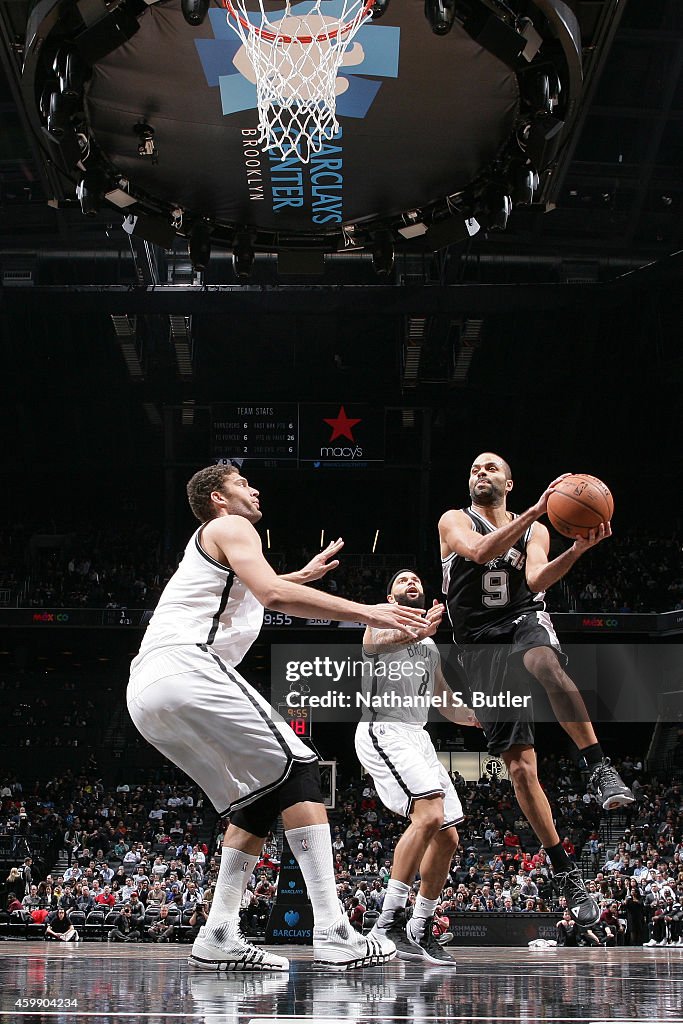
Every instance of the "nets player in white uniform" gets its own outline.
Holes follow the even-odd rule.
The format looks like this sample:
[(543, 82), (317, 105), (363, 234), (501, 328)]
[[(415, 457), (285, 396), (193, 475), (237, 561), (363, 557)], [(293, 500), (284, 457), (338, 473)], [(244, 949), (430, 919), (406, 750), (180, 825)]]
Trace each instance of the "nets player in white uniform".
[(376, 965), (396, 955), (392, 942), (361, 937), (351, 926), (337, 899), (328, 821), (320, 789), (317, 759), (262, 697), (235, 670), (261, 629), (264, 606), (296, 616), (362, 621), (380, 628), (404, 628), (411, 636), (421, 623), (421, 612), (393, 605), (366, 606), (329, 595), (300, 584), (319, 578), (339, 563), (334, 558), (343, 542), (334, 542), (301, 571), (279, 578), (263, 557), (260, 539), (253, 525), (261, 519), (258, 494), (234, 466), (210, 466), (194, 475), (187, 486), (190, 506), (202, 525), (191, 538), (178, 569), (165, 588), (131, 668), (127, 697), (130, 716), (144, 737), (185, 772), (204, 790), (220, 814), (230, 814), (214, 897), (207, 922), (194, 943), (190, 963), (208, 970), (288, 970), (288, 960), (246, 942), (239, 931), (238, 916), (242, 894), (274, 821), (281, 812), (289, 846), (299, 862), (314, 910), (314, 959), (332, 970)]
[[(454, 723), (477, 726), (477, 719), (469, 708), (455, 706), (440, 667), (440, 655), (433, 639), (444, 612), (443, 604), (436, 604), (425, 613), (425, 622), (416, 639), (409, 639), (395, 630), (366, 629), (363, 640), (363, 654), (372, 664), (372, 675), (363, 676), (365, 693), (373, 698), (373, 704), (364, 712), (355, 734), (356, 753), (364, 769), (370, 774), (383, 805), (411, 821), (397, 845), (382, 912), (370, 935), (385, 936), (395, 942), (398, 957), (454, 966), (454, 961), (432, 935), (433, 916), (459, 841), (456, 826), (464, 819), (460, 800), (424, 726), (427, 721), (430, 702), (436, 695), (444, 705), (438, 709)], [(412, 570), (399, 570), (388, 583), (387, 601), (410, 607), (424, 608), (424, 592), (421, 580)], [(413, 880), (419, 871), (420, 885), (411, 919), (406, 923), (405, 909)], [(401, 703), (391, 702), (395, 695)]]
[(590, 926), (599, 919), (599, 906), (587, 891), (579, 871), (568, 858), (555, 827), (551, 809), (537, 776), (531, 693), (528, 685), (529, 673), (544, 687), (558, 721), (575, 743), (591, 775), (589, 786), (605, 810), (632, 803), (633, 795), (604, 756), (580, 693), (564, 669), (566, 661), (543, 601), (545, 591), (565, 575), (583, 553), (611, 535), (610, 523), (603, 524), (586, 539), (577, 536), (571, 548), (549, 562), (549, 530), (537, 521), (546, 511), (548, 497), (559, 478), (550, 485), (536, 504), (518, 516), (508, 511), (505, 505), (513, 484), (508, 463), (495, 453), (484, 452), (475, 459), (469, 477), (471, 508), (444, 513), (439, 524), (446, 602), (455, 642), (463, 647), (460, 656), (471, 690), (483, 692), (494, 702), (507, 691), (528, 698), (525, 706), (513, 710), (501, 704), (476, 710), (486, 734), (489, 751), (505, 760), (519, 805), (551, 859), (557, 890), (565, 894), (573, 916), (579, 925)]

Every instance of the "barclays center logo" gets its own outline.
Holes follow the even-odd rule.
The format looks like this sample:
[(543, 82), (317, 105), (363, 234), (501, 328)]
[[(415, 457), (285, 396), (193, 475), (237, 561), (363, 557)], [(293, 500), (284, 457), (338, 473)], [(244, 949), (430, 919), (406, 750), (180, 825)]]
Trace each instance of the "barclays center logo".
[(303, 939), (310, 940), (312, 936), (312, 929), (301, 920), (301, 916), (297, 910), (290, 908), (283, 915), (283, 919), (284, 927), (275, 927), (272, 932), (272, 937), (291, 940), (296, 939)]
[[(380, 25), (369, 22), (360, 28), (345, 54), (336, 79), (336, 114), (343, 117), (365, 118), (383, 84), (375, 79), (398, 78), (400, 30), (397, 26)], [(208, 87), (219, 87), (223, 114), (227, 116), (258, 107), (254, 72), (243, 45), (227, 22), (226, 11), (222, 8), (212, 8), (208, 13), (215, 39), (196, 39), (195, 42)], [(343, 5), (339, 0), (331, 0), (324, 7), (331, 21), (341, 17)], [(291, 5), (290, 15), (304, 14), (310, 10), (310, 3)], [(271, 21), (277, 25), (277, 16), (271, 16)]]

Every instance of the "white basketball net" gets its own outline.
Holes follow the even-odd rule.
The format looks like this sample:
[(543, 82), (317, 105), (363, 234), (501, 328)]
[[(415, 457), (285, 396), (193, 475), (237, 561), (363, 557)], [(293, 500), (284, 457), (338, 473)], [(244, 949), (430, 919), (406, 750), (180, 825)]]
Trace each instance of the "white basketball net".
[(283, 161), (292, 154), (304, 164), (338, 133), (339, 127), (336, 117), (337, 74), (348, 47), (361, 25), (370, 18), (373, 0), (342, 0), (341, 9), (336, 4), (337, 17), (333, 18), (320, 11), (326, 0), (306, 0), (307, 13), (300, 13), (301, 3), (285, 1), (286, 5), (277, 18), (266, 14), (262, 0), (258, 0), (259, 10), (247, 10), (247, 0), (223, 0), (229, 25), (239, 35), (254, 71), (259, 115), (260, 143), (265, 143), (264, 148), (279, 153)]

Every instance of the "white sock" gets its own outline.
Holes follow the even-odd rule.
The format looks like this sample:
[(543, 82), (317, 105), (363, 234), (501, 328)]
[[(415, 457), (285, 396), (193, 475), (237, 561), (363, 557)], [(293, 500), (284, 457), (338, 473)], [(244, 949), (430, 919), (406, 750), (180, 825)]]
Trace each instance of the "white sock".
[(220, 863), (218, 879), (216, 883), (206, 926), (207, 937), (212, 941), (221, 944), (237, 928), (239, 911), (242, 897), (259, 856), (251, 855), (230, 847), (223, 847)]
[(438, 903), (438, 899), (427, 899), (418, 892), (413, 910), (413, 914), (409, 924), (410, 932), (414, 938), (418, 938), (423, 935), (425, 928), (426, 920), (433, 915)]
[(400, 910), (406, 907), (410, 890), (410, 886), (402, 881), (391, 878), (388, 883), (387, 889), (382, 906), (382, 910), (377, 923), (377, 928), (386, 928), (391, 924), (396, 910)]
[(341, 912), (334, 871), (330, 830), (329, 824), (317, 824), (291, 829), (284, 832), (293, 855), (296, 859), (302, 872), (313, 910), (315, 927), (324, 929), (329, 927), (340, 918)]

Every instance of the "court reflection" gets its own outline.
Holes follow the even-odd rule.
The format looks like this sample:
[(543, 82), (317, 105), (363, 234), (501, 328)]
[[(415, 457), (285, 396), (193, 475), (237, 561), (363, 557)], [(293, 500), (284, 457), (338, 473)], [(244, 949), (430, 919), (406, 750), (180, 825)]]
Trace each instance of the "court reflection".
[[(43, 946), (14, 942), (0, 945), (0, 986), (3, 1012), (14, 1021), (43, 1010), (50, 1020), (74, 1021), (81, 1015), (97, 1015), (98, 1022), (119, 1022), (133, 1018), (150, 1024), (179, 1020), (224, 1024), (246, 1024), (253, 1019), (280, 1019), (299, 1015), (306, 1020), (336, 1022), (449, 1021), (569, 1021), (582, 1022), (613, 1019), (634, 1024), (644, 1020), (682, 1024), (683, 950), (460, 949), (453, 952), (459, 961), (455, 970), (395, 960), (385, 967), (338, 975), (313, 968), (311, 949), (287, 950), (293, 961), (289, 975), (271, 974), (214, 975), (189, 969), (186, 948), (171, 946), (162, 953), (153, 947)], [(16, 1000), (32, 1000), (35, 1004), (16, 1006)]]
[(295, 975), (297, 1011), (321, 1017), (344, 1012), (350, 1020), (403, 1018), (416, 1021), (423, 1017), (447, 1020), (479, 1018), (484, 1020), (581, 1019), (603, 1018), (670, 1020), (682, 1010), (683, 955), (673, 956), (656, 967), (638, 950), (636, 962), (624, 958), (622, 950), (590, 956), (573, 957), (574, 950), (549, 950), (523, 954), (500, 950), (500, 959), (493, 958), (490, 951), (477, 950), (477, 954), (487, 953), (484, 960), (462, 952), (456, 972), (407, 963), (393, 963), (379, 980), (367, 972), (350, 977), (319, 979), (300, 964)]
[(636, 961), (625, 959), (622, 952), (575, 957), (575, 951), (542, 951), (513, 956), (505, 950), (496, 962), (488, 952), (484, 960), (465, 954), (455, 972), (396, 961), (389, 968), (338, 975), (319, 973), (307, 961), (293, 964), (289, 979), (257, 979), (249, 989), (241, 978), (192, 978), (189, 984), (195, 1010), (209, 1015), (232, 1012), (239, 1023), (250, 1012), (266, 1015), (304, 1014), (314, 1019), (331, 1018), (355, 1021), (428, 1018), (446, 1020), (481, 1018), (485, 1020), (586, 1019), (603, 1018), (669, 1020), (681, 1013), (681, 983), (683, 979), (683, 956), (672, 957), (655, 966), (640, 952)]
[(219, 1017), (222, 1024), (242, 1024), (252, 1016), (264, 1016), (281, 1017), (293, 1012), (294, 981), (287, 974), (241, 975), (218, 975), (193, 973), (187, 979), (188, 1000), (183, 1004), (188, 1012), (203, 1016), (213, 1022)]

